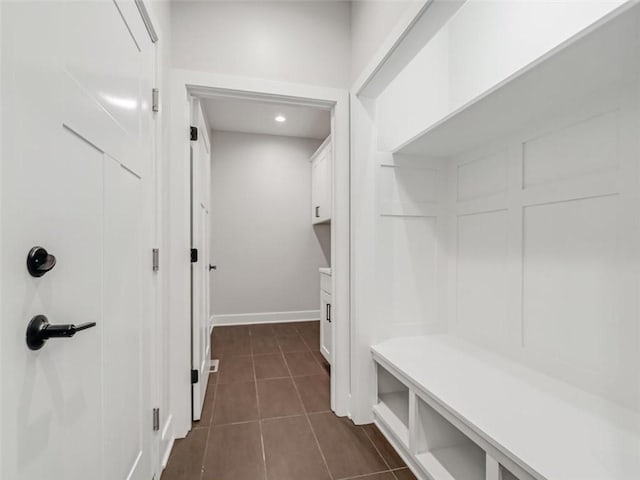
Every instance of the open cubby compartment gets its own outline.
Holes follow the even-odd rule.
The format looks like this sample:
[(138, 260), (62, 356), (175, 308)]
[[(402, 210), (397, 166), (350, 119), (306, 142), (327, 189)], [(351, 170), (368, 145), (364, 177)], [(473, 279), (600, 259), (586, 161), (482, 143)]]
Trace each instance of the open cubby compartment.
[(435, 480), (485, 480), (486, 470), (486, 455), (485, 451), (422, 399), (417, 396), (416, 403), (416, 417), (415, 447), (416, 457), (419, 463), (428, 475)]
[(391, 373), (378, 363), (377, 366), (377, 390), (378, 402), (374, 409), (377, 418), (406, 446), (408, 446), (409, 433), (409, 399), (410, 393), (409, 388), (400, 381)]

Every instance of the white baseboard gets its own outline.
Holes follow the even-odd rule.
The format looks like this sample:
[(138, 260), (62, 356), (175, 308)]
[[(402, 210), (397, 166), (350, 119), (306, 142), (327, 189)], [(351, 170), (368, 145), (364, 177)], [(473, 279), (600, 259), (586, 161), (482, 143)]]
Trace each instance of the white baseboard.
[(280, 312), (258, 313), (238, 314), (216, 315), (211, 316), (211, 324), (216, 326), (223, 325), (241, 325), (267, 323), (282, 323), (302, 321), (315, 321), (320, 320), (320, 310), (310, 310), (308, 311), (298, 311)]

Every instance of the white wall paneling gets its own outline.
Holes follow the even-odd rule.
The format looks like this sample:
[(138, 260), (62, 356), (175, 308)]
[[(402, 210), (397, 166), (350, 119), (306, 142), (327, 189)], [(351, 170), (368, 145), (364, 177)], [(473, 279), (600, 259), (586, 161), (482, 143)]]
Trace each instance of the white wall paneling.
[[(421, 51), (378, 95), (352, 98), (353, 166), (361, 199), (354, 204), (354, 247), (365, 251), (370, 261), (355, 257), (354, 373), (370, 380), (353, 380), (362, 390), (357, 418), (375, 418), (393, 443), (410, 455), (419, 454), (414, 433), (409, 432), (410, 450), (376, 408), (366, 410), (364, 398), (376, 404), (375, 375), (363, 343), (375, 344), (394, 337), (409, 337), (443, 331), (513, 361), (549, 381), (585, 396), (585, 405), (575, 397), (578, 410), (593, 400), (604, 412), (618, 412), (632, 420), (628, 439), (640, 438), (637, 428), (640, 400), (640, 330), (638, 301), (640, 257), (640, 55), (640, 8), (634, 3), (587, 4), (583, 2), (508, 4), (469, 1), (437, 29)], [(552, 457), (544, 455), (529, 473), (499, 456), (485, 461), (476, 478), (495, 477), (529, 479), (546, 460), (554, 468)], [(625, 463), (631, 456), (609, 450), (611, 478), (626, 478)], [(575, 435), (576, 429), (548, 424), (548, 435)], [(419, 417), (419, 402), (411, 402), (410, 424)], [(415, 457), (407, 463), (424, 473)], [(405, 357), (418, 361), (418, 348)], [(596, 421), (609, 422), (609, 413)], [(600, 441), (590, 433), (588, 441)]]
[(444, 251), (447, 228), (445, 215), (447, 185), (446, 164), (437, 159), (427, 160), (415, 157), (391, 156), (387, 154), (378, 154), (377, 223), (378, 278), (384, 279), (379, 286), (380, 314), (383, 323), (389, 330), (386, 335), (415, 334), (442, 329), (446, 299), (441, 294), (445, 291), (437, 286), (445, 282), (446, 274)]
[[(638, 97), (629, 90), (618, 105), (599, 112), (600, 104), (577, 120), (573, 114), (563, 119), (557, 117), (544, 129), (529, 130), (503, 145), (495, 154), (482, 153), (477, 160), (469, 161), (469, 154), (451, 160), (457, 164), (456, 199), (456, 254), (451, 263), (456, 280), (455, 315), (449, 322), (451, 330), (457, 334), (517, 358), (563, 380), (633, 408), (640, 402), (637, 381), (628, 382), (638, 371), (638, 334), (636, 292), (640, 285), (631, 272), (638, 259), (637, 243), (640, 212), (634, 202), (638, 195), (638, 143), (634, 136), (639, 124)], [(470, 190), (463, 170), (481, 165), (485, 167)], [(475, 195), (478, 189), (488, 192), (483, 196)]]

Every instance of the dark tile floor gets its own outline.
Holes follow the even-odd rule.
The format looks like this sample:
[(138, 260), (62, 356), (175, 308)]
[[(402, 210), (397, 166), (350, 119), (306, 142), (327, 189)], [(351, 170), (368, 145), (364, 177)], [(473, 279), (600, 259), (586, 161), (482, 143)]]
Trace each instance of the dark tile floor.
[(219, 373), (211, 374), (202, 417), (185, 439), (177, 441), (161, 480), (416, 480), (398, 455), (374, 425), (357, 426), (347, 419), (336, 417), (330, 410), (329, 368), (319, 351), (319, 321), (281, 324), (225, 327), (215, 327), (212, 342), (212, 357), (220, 359)]

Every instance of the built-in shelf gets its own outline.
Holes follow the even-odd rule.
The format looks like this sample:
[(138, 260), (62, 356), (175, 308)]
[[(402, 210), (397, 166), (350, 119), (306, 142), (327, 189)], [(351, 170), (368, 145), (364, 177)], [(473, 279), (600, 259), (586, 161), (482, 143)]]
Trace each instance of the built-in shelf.
[(415, 441), (414, 450), (418, 452), (417, 459), (421, 466), (436, 480), (484, 480), (486, 455), (483, 450), (421, 398), (416, 398), (417, 414), (415, 427)]
[(409, 388), (403, 384), (393, 375), (381, 366), (378, 365), (377, 375), (378, 379), (378, 402), (374, 409), (377, 418), (384, 423), (387, 428), (403, 443), (408, 446), (409, 440)]
[[(575, 479), (626, 480), (640, 478), (640, 414), (562, 382), (458, 338), (446, 334), (395, 338), (372, 347), (373, 357), (377, 364), (379, 377), (389, 389), (379, 395), (379, 402), (374, 410), (376, 420), (384, 419), (389, 431), (403, 431), (407, 414), (403, 407), (413, 401), (415, 412), (407, 426), (411, 443), (405, 452), (434, 480), (478, 480), (483, 477), (487, 452), (500, 464), (503, 480), (560, 480)], [(391, 371), (396, 375), (395, 383), (387, 378)]]
[(547, 54), (439, 121), (425, 128), (422, 132), (399, 147), (394, 153), (413, 155), (452, 156), (509, 136), (523, 129), (541, 125), (549, 119), (563, 112), (579, 108), (584, 101), (598, 97), (611, 96), (626, 88), (636, 88), (640, 77), (640, 37), (637, 33), (640, 26), (640, 4), (631, 2), (565, 42)]
[(409, 432), (408, 427), (398, 416), (396, 412), (390, 408), (388, 404), (383, 401), (374, 406), (374, 412), (376, 419), (384, 425), (396, 438), (400, 442), (407, 448), (409, 444)]
[(485, 452), (476, 445), (469, 442), (465, 444), (442, 448), (416, 455), (417, 459), (421, 466), (432, 476), (434, 480), (485, 480)]
[(408, 426), (409, 418), (409, 391), (405, 391), (382, 394), (379, 397), (379, 402), (387, 406), (388, 408), (399, 421), (406, 427)]

